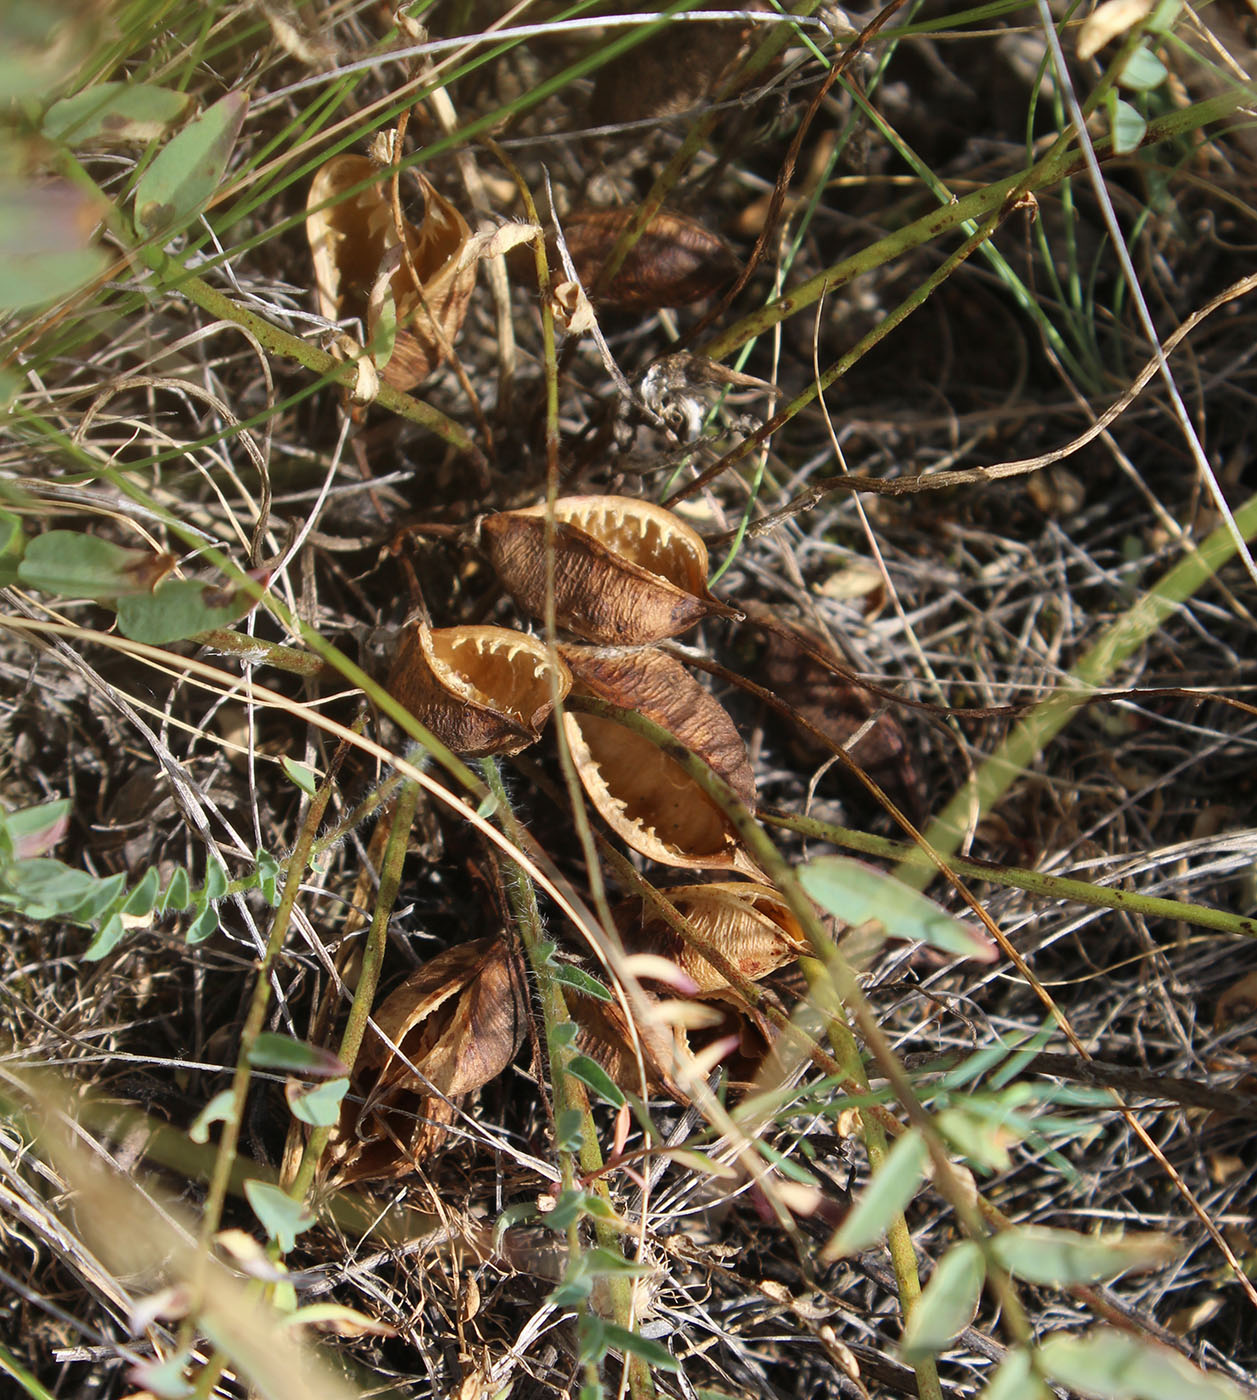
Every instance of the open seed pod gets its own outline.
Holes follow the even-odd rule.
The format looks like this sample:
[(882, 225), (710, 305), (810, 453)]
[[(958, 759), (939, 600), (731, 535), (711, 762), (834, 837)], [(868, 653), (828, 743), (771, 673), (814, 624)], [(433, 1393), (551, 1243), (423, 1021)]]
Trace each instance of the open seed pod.
[[(616, 644), (644, 644), (675, 636), (712, 614), (740, 619), (740, 613), (715, 599), (707, 590), (708, 557), (705, 545), (697, 533), (670, 512), (648, 502), (618, 496), (574, 496), (556, 501), (554, 580), (557, 623), (589, 641)], [(490, 515), (482, 522), (483, 537), (498, 577), (521, 608), (538, 618), (543, 617), (545, 600), (545, 506)]]
[[(692, 926), (699, 938), (727, 960), (745, 979), (760, 980), (808, 950), (806, 935), (780, 894), (770, 886), (756, 882), (721, 882), (682, 886), (660, 891)], [(728, 978), (704, 955), (701, 946), (692, 945), (647, 903), (633, 900), (616, 911), (616, 917), (627, 951), (657, 953), (675, 964), (695, 982), (701, 994), (725, 991), (730, 985)]]
[(389, 692), (454, 753), (468, 757), (517, 753), (537, 740), (554, 704), (552, 678), (557, 676), (559, 699), (567, 695), (572, 679), (565, 664), (552, 661), (543, 642), (527, 634), (491, 626), (463, 626), (433, 630), (418, 622), (404, 633), (388, 681)]
[(404, 392), (420, 383), (440, 364), (443, 354), (440, 337), (452, 343), (461, 328), (476, 277), (476, 261), (460, 266), (460, 255), (471, 233), (468, 224), (422, 175), (417, 175), (425, 199), (425, 217), (420, 227), (404, 222), (405, 255), (398, 237), (385, 175), (358, 193), (339, 198), (378, 170), (367, 157), (343, 153), (328, 160), (316, 173), (309, 192), (306, 229), (313, 255), (319, 312), (330, 320), (359, 319), (370, 347), (382, 339), (390, 300), (397, 321), (392, 354), (380, 371), (385, 381)]
[(332, 1155), (342, 1181), (404, 1175), (445, 1137), (445, 1126), (455, 1117), (452, 1105), (498, 1076), (507, 1067), (522, 1042), (526, 1016), (522, 970), (501, 939), (485, 938), (452, 947), (427, 962), (391, 993), (373, 1014), (384, 1039), (371, 1033), (363, 1044), (354, 1075), (365, 1094), (364, 1104), (345, 1107)]
[[(614, 721), (597, 716), (567, 712), (564, 716), (565, 731), (583, 786), (602, 817), (629, 846), (653, 860), (692, 869), (737, 869), (754, 876), (761, 873), (741, 845), (727, 817), (678, 763), (645, 738)], [(753, 809), (756, 801), (754, 775), (746, 749), (729, 715), (677, 660), (651, 648), (627, 654), (608, 654), (573, 646), (561, 650), (575, 678), (576, 690), (642, 714), (670, 732), (683, 745), (700, 756), (729, 785), (744, 804)]]

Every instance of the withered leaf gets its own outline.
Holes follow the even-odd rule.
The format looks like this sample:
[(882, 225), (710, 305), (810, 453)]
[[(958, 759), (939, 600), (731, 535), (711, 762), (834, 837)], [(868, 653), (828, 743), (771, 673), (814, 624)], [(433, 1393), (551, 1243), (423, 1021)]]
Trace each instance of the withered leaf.
[[(678, 635), (711, 614), (739, 618), (742, 614), (715, 599), (707, 589), (708, 560), (706, 547), (695, 531), (666, 509), (647, 502), (619, 496), (573, 496), (556, 501), (554, 584), (557, 623), (589, 641), (619, 644), (645, 644)], [(484, 541), (498, 577), (519, 606), (536, 618), (544, 617), (546, 581), (545, 538), (545, 505), (490, 515), (482, 523)]]
[[(425, 201), (425, 218), (419, 227), (404, 221), (405, 250), (398, 236), (388, 191), (388, 178), (366, 157), (343, 153), (328, 160), (316, 173), (309, 192), (306, 231), (313, 253), (318, 310), (330, 320), (359, 319), (372, 349), (387, 341), (390, 322), (395, 318), (396, 331), (391, 353), (380, 374), (393, 387), (408, 391), (427, 377), (445, 358), (441, 341), (452, 342), (461, 328), (476, 277), (476, 260), (462, 262), (462, 254), (472, 232), (463, 217), (422, 175), (417, 175)], [(375, 173), (380, 177), (364, 189), (348, 193)]]
[(724, 289), (739, 272), (738, 259), (724, 239), (693, 218), (663, 209), (652, 218), (607, 286), (600, 289), (595, 284), (613, 248), (638, 211), (632, 206), (623, 208), (575, 210), (563, 222), (564, 238), (579, 280), (598, 306), (625, 311), (650, 311), (693, 304)]
[(521, 968), (500, 938), (485, 938), (452, 947), (430, 960), (393, 991), (373, 1014), (381, 1035), (369, 1035), (359, 1056), (354, 1076), (366, 1096), (361, 1106), (346, 1105), (333, 1155), (343, 1182), (402, 1175), (439, 1144), (455, 1114), (455, 1103), (498, 1076), (507, 1067), (522, 1043), (526, 1015)]
[(388, 690), (447, 747), (457, 754), (470, 757), (517, 753), (537, 740), (554, 704), (554, 680), (560, 699), (568, 693), (572, 677), (561, 660), (552, 661), (543, 642), (522, 632), (490, 626), (463, 626), (433, 630), (418, 622), (403, 634), (388, 681)]
[(627, 952), (654, 952), (677, 964), (695, 983), (702, 994), (728, 989), (730, 980), (702, 953), (705, 944), (726, 958), (743, 977), (753, 981), (762, 979), (808, 950), (806, 935), (780, 894), (772, 887), (758, 882), (720, 882), (676, 887), (660, 891), (690, 925), (703, 942), (692, 944), (646, 902), (634, 900), (617, 910), (617, 920)]
[[(759, 874), (727, 817), (678, 763), (650, 741), (608, 718), (568, 712), (564, 716), (565, 730), (583, 786), (600, 814), (629, 846), (656, 861), (692, 869), (733, 869)], [(576, 689), (646, 716), (706, 761), (748, 807), (755, 807), (755, 777), (744, 745), (727, 711), (673, 658), (651, 648), (627, 654), (608, 654), (567, 646), (561, 651), (575, 677)]]

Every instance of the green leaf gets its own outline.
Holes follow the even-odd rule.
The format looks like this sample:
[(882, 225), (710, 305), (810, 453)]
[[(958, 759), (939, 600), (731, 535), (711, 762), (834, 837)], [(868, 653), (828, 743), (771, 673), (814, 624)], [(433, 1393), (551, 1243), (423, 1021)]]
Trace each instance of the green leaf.
[(186, 867), (180, 866), (174, 871), (169, 885), (162, 899), (159, 912), (180, 911), (187, 909), (192, 902), (190, 879)]
[(1020, 1348), (1009, 1349), (999, 1368), (979, 1396), (979, 1400), (1053, 1400), (1053, 1394), (1034, 1372), (1028, 1352)]
[(317, 790), (317, 781), (313, 770), (307, 765), (296, 762), (285, 756), (281, 756), (280, 762), (284, 772), (290, 780), (303, 792), (310, 796), (314, 796)]
[(285, 1087), (285, 1094), (290, 1110), (299, 1121), (315, 1126), (334, 1126), (339, 1119), (341, 1103), (349, 1087), (349, 1078), (334, 1078), (312, 1087), (303, 1087), (291, 1080)]
[(350, 1072), (337, 1056), (330, 1051), (280, 1034), (264, 1032), (258, 1035), (248, 1054), (248, 1062), (253, 1067), (299, 1074), (312, 1078), (333, 1079), (347, 1076)]
[(153, 645), (162, 645), (196, 636), (200, 633), (235, 622), (249, 611), (255, 601), (245, 589), (221, 588), (214, 584), (191, 579), (170, 579), (150, 594), (137, 594), (119, 599), (117, 608), (119, 629), (127, 638)]
[(68, 827), (68, 820), (72, 807), (71, 799), (61, 799), (1, 815), (12, 844), (12, 855), (18, 859), (42, 855), (53, 848), (63, 837)]
[(98, 205), (84, 192), (60, 182), (37, 185), (18, 180), (0, 179), (0, 308), (13, 311), (36, 307), (67, 297), (106, 272), (112, 260), (108, 252), (93, 243), (99, 216)]
[(136, 225), (148, 236), (184, 228), (211, 200), (221, 181), (246, 114), (248, 102), (245, 94), (233, 91), (180, 131), (158, 154), (141, 177), (135, 192)]
[(152, 913), (156, 903), (159, 889), (159, 878), (156, 866), (149, 866), (142, 878), (128, 896), (120, 912), (127, 915), (141, 917)]
[(17, 568), (24, 551), (26, 542), (21, 520), (18, 516), (6, 511), (0, 511), (0, 587), (12, 585), (17, 579)]
[(983, 931), (952, 916), (926, 896), (888, 874), (864, 862), (844, 856), (822, 856), (799, 868), (798, 877), (806, 892), (825, 909), (850, 926), (874, 921), (882, 925), (888, 937), (920, 941), (957, 956), (988, 962), (996, 959), (999, 952)]
[(1056, 1335), (1048, 1338), (1038, 1350), (1043, 1370), (1053, 1380), (1069, 1388), (1103, 1400), (1241, 1400), (1244, 1391), (1223, 1377), (1204, 1374), (1176, 1352), (1130, 1334), (1106, 1328), (1097, 1328), (1081, 1336)]
[(942, 1351), (972, 1322), (977, 1310), (985, 1278), (985, 1264), (981, 1249), (973, 1241), (964, 1241), (945, 1253), (909, 1315), (900, 1346), (904, 1360), (911, 1364)]
[(205, 885), (202, 898), (213, 901), (221, 900), (227, 893), (229, 888), (229, 879), (225, 868), (220, 860), (216, 857), (211, 855), (207, 861)]
[(604, 1343), (624, 1353), (636, 1356), (652, 1367), (664, 1370), (677, 1371), (681, 1368), (678, 1361), (663, 1344), (600, 1318), (602, 1325)]
[(296, 1237), (314, 1224), (316, 1217), (300, 1202), (296, 1201), (279, 1188), (255, 1179), (244, 1181), (244, 1193), (256, 1216), (263, 1226), (269, 1238), (277, 1243), (282, 1254), (289, 1253), (295, 1246)]
[(112, 876), (96, 880), (81, 902), (65, 912), (65, 917), (72, 922), (80, 924), (96, 924), (115, 903), (119, 903), (124, 894), (126, 878), (125, 873), (119, 872)]
[(64, 141), (73, 146), (94, 143), (152, 142), (160, 138), (167, 128), (185, 116), (193, 100), (189, 94), (141, 83), (112, 81), (99, 84), (53, 103), (44, 116), (42, 133), (52, 141)]
[(570, 1152), (577, 1150), (582, 1143), (584, 1115), (579, 1108), (562, 1109), (556, 1119), (556, 1150)]
[(562, 985), (599, 1000), (608, 1002), (614, 1000), (613, 994), (598, 980), (575, 965), (556, 961), (553, 965), (553, 979)]
[(189, 945), (197, 944), (207, 939), (217, 932), (219, 925), (217, 910), (213, 904), (208, 901), (197, 905), (197, 912), (186, 929), (185, 940)]
[(623, 1093), (603, 1068), (586, 1055), (577, 1054), (565, 1066), (566, 1070), (579, 1080), (592, 1092), (614, 1106), (618, 1107), (624, 1104), (625, 1100)]
[(1146, 121), (1136, 109), (1110, 92), (1109, 97), (1109, 113), (1114, 153), (1119, 155), (1128, 153), (1138, 148), (1146, 132)]
[(280, 867), (274, 856), (264, 849), (259, 849), (256, 854), (256, 858), (259, 888), (266, 902), (273, 907), (278, 903), (279, 895), (277, 884)]
[(942, 1110), (935, 1117), (935, 1127), (969, 1163), (989, 1171), (1006, 1170), (1011, 1164), (1009, 1143), (1018, 1139), (1007, 1110), (994, 1117), (978, 1112), (980, 1104), (970, 1101), (967, 1105)]
[(210, 1125), (216, 1122), (225, 1122), (230, 1120), (234, 1112), (234, 1092), (228, 1089), (215, 1094), (195, 1118), (188, 1131), (189, 1138), (195, 1143), (202, 1144), (208, 1142)]
[(87, 872), (69, 866), (55, 858), (38, 857), (14, 861), (4, 873), (4, 892), (14, 906), (31, 919), (45, 919), (64, 914), (80, 905), (95, 889), (97, 879)]
[(106, 956), (124, 937), (126, 930), (119, 915), (115, 912), (105, 920), (85, 950), (83, 956), (85, 961), (97, 961)]
[(1031, 1283), (1063, 1287), (1075, 1284), (1088, 1284), (1112, 1279), (1130, 1270), (1164, 1266), (1182, 1254), (1182, 1246), (1170, 1236), (1151, 1232), (1135, 1235), (1092, 1236), (1066, 1230), (1037, 1227), (1015, 1227), (999, 1234), (992, 1242), (993, 1253), (1004, 1269)]
[(550, 1028), (548, 1035), (548, 1041), (551, 1052), (570, 1047), (573, 1043), (578, 1033), (578, 1028), (574, 1022), (569, 1021), (558, 1023)]
[(925, 1141), (916, 1129), (911, 1129), (899, 1138), (823, 1251), (821, 1258), (827, 1262), (868, 1247), (878, 1241), (892, 1220), (902, 1212), (915, 1195), (924, 1175), (927, 1153)]
[(18, 569), (18, 578), (26, 585), (52, 594), (99, 600), (115, 599), (129, 594), (149, 592), (173, 565), (172, 557), (144, 549), (129, 549), (84, 532), (52, 530), (30, 540)]
[(78, 61), (100, 41), (100, 17), (91, 12), (99, 7), (82, 5), (81, 0), (43, 0), (39, 3), (29, 4), (10, 0), (0, 6), (0, 106), (16, 98), (40, 96), (47, 93), (73, 70)]
[(1128, 90), (1139, 92), (1152, 90), (1160, 86), (1169, 75), (1166, 67), (1147, 44), (1143, 44), (1131, 55), (1118, 79), (1119, 85)]

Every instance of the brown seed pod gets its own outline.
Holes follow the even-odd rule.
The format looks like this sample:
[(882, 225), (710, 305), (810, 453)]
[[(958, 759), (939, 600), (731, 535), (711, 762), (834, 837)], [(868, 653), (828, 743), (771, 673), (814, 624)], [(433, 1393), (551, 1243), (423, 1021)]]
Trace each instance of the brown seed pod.
[[(806, 935), (780, 894), (773, 887), (761, 883), (720, 881), (707, 884), (675, 887), (661, 891), (705, 943), (721, 955), (745, 978), (758, 981), (808, 950)], [(628, 952), (654, 952), (677, 964), (697, 984), (700, 994), (724, 991), (731, 985), (727, 977), (704, 955), (701, 946), (692, 945), (647, 903), (634, 900), (617, 910), (616, 918)]]
[[(760, 874), (723, 811), (711, 800), (678, 763), (645, 738), (608, 718), (569, 712), (564, 714), (564, 727), (583, 786), (602, 817), (629, 846), (655, 861), (693, 869), (736, 869), (752, 875)], [(755, 805), (754, 774), (744, 745), (725, 709), (675, 659), (653, 649), (613, 656), (567, 646), (561, 651), (576, 680), (576, 689), (647, 716), (707, 762), (749, 808)]]
[(309, 191), (306, 230), (313, 254), (318, 310), (330, 320), (358, 318), (370, 346), (381, 332), (387, 301), (392, 300), (397, 327), (392, 354), (379, 373), (390, 384), (404, 392), (423, 381), (445, 357), (440, 338), (452, 343), (461, 328), (476, 277), (476, 260), (464, 263), (461, 254), (471, 238), (470, 228), (455, 208), (421, 175), (417, 175), (425, 199), (425, 217), (420, 227), (404, 222), (406, 256), (397, 235), (386, 176), (354, 194), (345, 193), (379, 170), (369, 158), (345, 153), (331, 158), (317, 171)]
[(632, 207), (576, 210), (563, 222), (564, 238), (580, 281), (597, 306), (626, 311), (652, 311), (691, 304), (723, 290), (739, 272), (739, 261), (727, 243), (696, 220), (672, 211), (662, 210), (652, 218), (607, 287), (595, 291), (597, 279), (615, 244), (638, 211)]
[(559, 699), (567, 695), (572, 676), (562, 661), (553, 662), (543, 642), (527, 634), (491, 626), (464, 626), (434, 630), (419, 622), (405, 632), (388, 680), (388, 691), (454, 753), (467, 757), (517, 753), (537, 740), (554, 704), (552, 677), (557, 677)]
[[(715, 599), (707, 590), (708, 557), (702, 538), (670, 512), (648, 502), (618, 496), (576, 496), (557, 500), (554, 572), (557, 623), (589, 641), (614, 644), (647, 644), (680, 634), (711, 614), (739, 618), (742, 614)], [(538, 619), (544, 615), (546, 580), (545, 541), (545, 505), (487, 516), (482, 525), (484, 540), (498, 577), (520, 607)]]
[(455, 1115), (453, 1104), (498, 1076), (512, 1060), (522, 1041), (525, 1024), (522, 970), (501, 939), (485, 938), (458, 945), (434, 957), (391, 993), (372, 1014), (384, 1038), (373, 1035), (365, 1041), (354, 1072), (366, 1102), (345, 1108), (332, 1155), (342, 1182), (403, 1175), (440, 1143)]

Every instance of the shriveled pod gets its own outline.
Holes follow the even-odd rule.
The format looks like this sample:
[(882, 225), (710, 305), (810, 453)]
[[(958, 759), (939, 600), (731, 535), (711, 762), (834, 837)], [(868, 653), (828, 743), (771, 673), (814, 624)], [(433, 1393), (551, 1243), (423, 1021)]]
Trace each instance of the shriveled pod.
[(404, 1174), (445, 1137), (445, 1125), (454, 1120), (453, 1104), (495, 1078), (505, 1069), (521, 1045), (526, 1021), (523, 972), (501, 939), (485, 938), (452, 947), (432, 958), (395, 989), (372, 1014), (381, 1034), (367, 1037), (354, 1072), (366, 1101), (343, 1114), (333, 1155), (343, 1181)]
[[(452, 343), (461, 328), (476, 277), (475, 261), (461, 257), (472, 233), (460, 213), (421, 175), (416, 174), (423, 192), (426, 216), (419, 227), (403, 220), (405, 251), (397, 232), (389, 192), (389, 180), (368, 157), (344, 153), (329, 160), (316, 173), (309, 192), (306, 229), (313, 255), (319, 312), (330, 320), (359, 319), (372, 350), (384, 339), (391, 301), (396, 327), (392, 353), (380, 370), (381, 377), (397, 389), (408, 390), (426, 378), (443, 360), (442, 339)], [(378, 178), (361, 190), (348, 193), (374, 175)]]
[[(655, 861), (691, 869), (737, 869), (754, 876), (761, 873), (741, 845), (729, 818), (677, 762), (649, 740), (611, 719), (568, 711), (564, 716), (565, 732), (585, 791), (608, 825), (632, 848)], [(729, 715), (675, 658), (653, 649), (615, 655), (571, 646), (561, 650), (575, 678), (575, 689), (646, 716), (705, 761), (749, 808), (755, 805), (754, 775), (747, 751)]]
[(648, 904), (634, 901), (617, 911), (617, 919), (627, 951), (656, 953), (677, 964), (696, 984), (701, 995), (726, 990), (730, 980), (703, 953), (703, 944), (718, 952), (743, 978), (760, 980), (808, 950), (806, 934), (778, 892), (770, 886), (755, 882), (721, 882), (677, 887), (660, 891), (693, 928), (702, 944), (691, 944)]
[(556, 681), (560, 700), (569, 692), (572, 675), (563, 661), (552, 658), (542, 641), (521, 632), (490, 626), (463, 626), (433, 630), (419, 622), (405, 631), (388, 680), (388, 691), (452, 751), (466, 757), (516, 753), (535, 742), (553, 707)]
[[(648, 502), (617, 496), (573, 496), (556, 501), (554, 580), (557, 623), (589, 641), (616, 644), (646, 644), (681, 634), (711, 614), (740, 619), (742, 614), (713, 597), (707, 590), (708, 555), (700, 536), (671, 512)], [(482, 522), (483, 537), (498, 577), (520, 607), (535, 617), (543, 617), (546, 597), (545, 506), (492, 514)]]
[(607, 286), (598, 291), (597, 281), (616, 243), (639, 211), (634, 207), (573, 211), (563, 223), (564, 236), (577, 276), (596, 304), (616, 310), (649, 312), (665, 307), (686, 306), (724, 289), (738, 273), (739, 263), (728, 243), (693, 218), (663, 209), (650, 220)]

